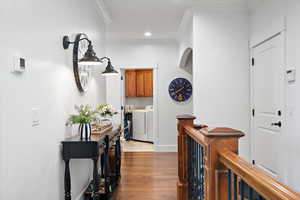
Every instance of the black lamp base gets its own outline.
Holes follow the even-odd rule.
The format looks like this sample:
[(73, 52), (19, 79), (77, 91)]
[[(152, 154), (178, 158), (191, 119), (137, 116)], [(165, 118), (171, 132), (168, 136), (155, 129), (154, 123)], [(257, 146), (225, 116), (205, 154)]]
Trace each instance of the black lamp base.
[(63, 39), (63, 47), (64, 49), (68, 49), (70, 44), (70, 41), (68, 36), (64, 36)]

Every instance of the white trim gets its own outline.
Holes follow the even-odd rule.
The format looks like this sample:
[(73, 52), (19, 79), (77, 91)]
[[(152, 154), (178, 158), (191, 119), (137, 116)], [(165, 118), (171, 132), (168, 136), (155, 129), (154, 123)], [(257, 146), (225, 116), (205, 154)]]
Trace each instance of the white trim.
[(159, 143), (159, 113), (158, 94), (158, 68), (159, 64), (149, 64), (151, 65), (137, 66), (124, 66), (120, 67), (120, 70), (133, 69), (153, 69), (153, 76), (154, 74), (153, 81), (154, 85), (153, 86), (153, 98), (154, 116), (153, 124), (154, 136), (154, 149), (157, 149), (157, 147)]
[(155, 147), (155, 151), (158, 152), (177, 152), (177, 145), (156, 145)]
[(158, 69), (158, 64), (150, 64), (152, 65), (137, 66), (123, 66), (119, 68), (123, 70), (130, 69)]
[(112, 18), (110, 13), (104, 1), (102, 0), (95, 0), (96, 6), (97, 11), (101, 18), (102, 16), (105, 23), (105, 24), (109, 25), (108, 24), (112, 23)]

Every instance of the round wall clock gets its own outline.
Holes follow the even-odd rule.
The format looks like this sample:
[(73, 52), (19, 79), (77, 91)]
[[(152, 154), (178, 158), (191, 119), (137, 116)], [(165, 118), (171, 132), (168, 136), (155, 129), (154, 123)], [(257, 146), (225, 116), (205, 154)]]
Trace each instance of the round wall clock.
[(84, 65), (79, 65), (78, 62), (84, 55), (88, 48), (89, 43), (88, 42), (87, 40), (81, 40), (80, 42), (80, 39), (84, 38), (88, 38), (86, 34), (85, 34), (79, 33), (81, 34), (77, 34), (74, 42), (73, 53), (73, 68), (76, 84), (80, 92), (86, 92), (88, 89), (89, 84), (91, 77), (91, 71), (90, 66)]
[(188, 100), (191, 97), (192, 93), (192, 85), (187, 79), (183, 78), (176, 78), (170, 83), (169, 88), (169, 94), (172, 99), (179, 102), (183, 102)]

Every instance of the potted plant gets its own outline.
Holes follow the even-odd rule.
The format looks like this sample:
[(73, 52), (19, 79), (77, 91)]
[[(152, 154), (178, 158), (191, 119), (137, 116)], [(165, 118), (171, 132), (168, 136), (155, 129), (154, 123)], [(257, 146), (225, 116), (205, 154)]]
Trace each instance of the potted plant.
[(74, 114), (70, 116), (67, 122), (67, 124), (79, 124), (79, 133), (81, 137), (81, 139), (85, 139), (86, 140), (90, 139), (91, 135), (91, 122), (95, 120), (96, 118), (96, 114), (97, 112), (92, 109), (91, 106), (87, 105), (84, 106), (84, 105), (79, 106), (75, 105), (75, 109), (78, 113), (79, 114)]
[(98, 114), (101, 116), (101, 120), (104, 121), (110, 121), (110, 119), (115, 115), (119, 113), (113, 108), (114, 107), (110, 104), (103, 104), (99, 105), (96, 109), (97, 114)]

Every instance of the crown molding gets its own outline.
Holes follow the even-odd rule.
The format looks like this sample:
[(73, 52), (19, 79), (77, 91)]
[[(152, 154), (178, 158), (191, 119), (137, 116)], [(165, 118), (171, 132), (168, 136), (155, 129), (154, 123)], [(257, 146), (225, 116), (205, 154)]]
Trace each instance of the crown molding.
[(96, 6), (97, 11), (100, 17), (102, 17), (105, 23), (105, 24), (109, 25), (108, 24), (112, 23), (112, 19), (111, 14), (104, 1), (105, 0), (95, 0)]

